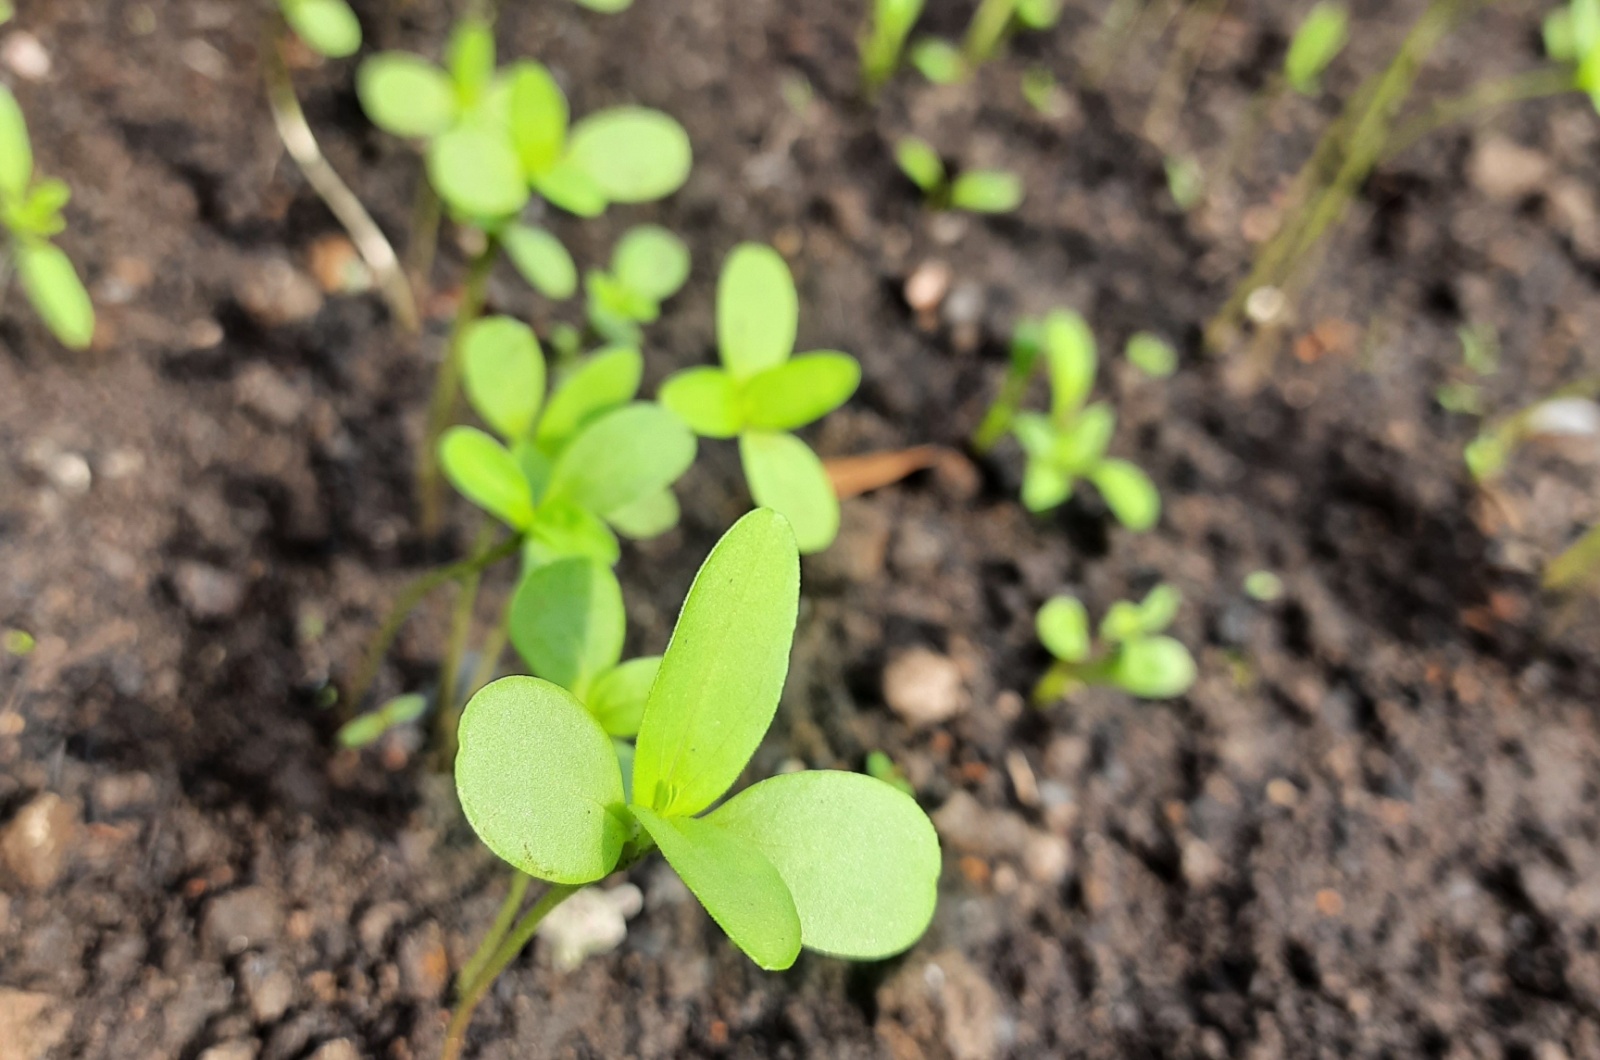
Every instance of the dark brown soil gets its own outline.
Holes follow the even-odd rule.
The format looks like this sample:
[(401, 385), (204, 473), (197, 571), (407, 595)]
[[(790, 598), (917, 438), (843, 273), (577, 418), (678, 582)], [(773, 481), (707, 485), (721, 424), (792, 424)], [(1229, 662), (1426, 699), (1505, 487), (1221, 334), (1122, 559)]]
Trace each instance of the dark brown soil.
[[(1433, 391), (1457, 369), (1459, 324), (1494, 325), (1506, 352), (1489, 400), (1506, 410), (1600, 366), (1588, 337), (1600, 331), (1600, 119), (1579, 99), (1539, 102), (1427, 140), (1368, 182), (1259, 389), (1198, 348), (1199, 330), (1249, 264), (1248, 208), (1271, 204), (1342, 98), (1394, 50), (1420, 3), (1356, 3), (1356, 41), (1319, 101), (1284, 101), (1249, 179), (1186, 219), (1167, 198), (1160, 151), (1137, 134), (1172, 36), (1138, 41), (1099, 88), (1079, 82), (1105, 3), (1071, 3), (1058, 31), (1022, 41), (964, 90), (901, 77), (872, 109), (855, 98), (856, 2), (646, 0), (610, 19), (552, 0), (503, 6), (502, 46), (550, 62), (581, 112), (628, 99), (667, 109), (688, 127), (698, 155), (690, 184), (668, 203), (555, 226), (588, 264), (630, 223), (659, 219), (691, 240), (696, 276), (649, 334), (649, 381), (709, 357), (715, 268), (739, 239), (774, 241), (791, 258), (802, 293), (802, 346), (851, 350), (866, 369), (861, 395), (812, 435), (827, 457), (932, 442), (961, 447), (1003, 372), (1005, 339), (1018, 316), (1066, 304), (1085, 311), (1109, 351), (1140, 327), (1181, 341), (1183, 370), (1158, 384), (1108, 357), (1102, 387), (1124, 417), (1117, 448), (1152, 470), (1168, 506), (1156, 533), (1128, 535), (1088, 496), (1040, 520), (1017, 504), (1018, 455), (1002, 446), (971, 480), (928, 473), (848, 505), (841, 542), (806, 565), (806, 603), (784, 710), (755, 766), (856, 767), (877, 747), (901, 761), (942, 831), (948, 862), (936, 924), (910, 955), (873, 967), (805, 955), (790, 974), (764, 975), (738, 954), (659, 862), (634, 871), (647, 902), (622, 948), (562, 975), (535, 950), (498, 984), (472, 1032), (477, 1056), (1600, 1058), (1600, 646), (1594, 612), (1539, 597), (1537, 566), (1600, 514), (1596, 467), (1545, 455), (1522, 459), (1495, 498), (1476, 493), (1459, 459), (1473, 422), (1438, 410)], [(19, 21), (54, 57), (47, 82), (13, 82), (35, 126), (41, 165), (76, 188), (65, 245), (89, 276), (104, 318), (95, 353), (76, 359), (51, 346), (12, 296), (0, 335), (0, 625), (33, 632), (36, 652), (0, 663), (0, 829), (52, 792), (62, 871), (0, 892), (0, 1056), (195, 1057), (435, 1056), (447, 983), (498, 906), (505, 879), (464, 826), (425, 754), (337, 752), (322, 692), (352, 668), (399, 586), (470, 540), (469, 512), (445, 547), (416, 539), (410, 471), (449, 299), (420, 343), (393, 326), (375, 298), (335, 296), (300, 322), (271, 324), (258, 302), (276, 261), (304, 269), (312, 242), (338, 229), (281, 154), (261, 96), (256, 8), (223, 0), (20, 0)], [(1203, 675), (1188, 697), (1158, 705), (1100, 692), (1040, 714), (1019, 699), (1044, 668), (1031, 614), (1053, 592), (1080, 592), (1096, 612), (1165, 578), (1186, 593), (1177, 634), (1196, 649)], [(746, 503), (731, 450), (711, 443), (683, 489), (685, 526), (622, 562), (637, 648), (658, 650), (699, 558)], [(1194, 80), (1177, 147), (1214, 155), (1281, 54), (1297, 5), (1231, 5)], [(392, 233), (403, 232), (418, 168), (406, 150), (363, 124), (345, 63), (296, 75), (326, 149)], [(1015, 218), (955, 222), (923, 213), (886, 146), (913, 129), (962, 163), (1019, 169), (1029, 197)], [(1446, 40), (1418, 88), (1434, 96), (1536, 63), (1538, 8), (1506, 2)], [(913, 730), (883, 704), (886, 663), (920, 646), (960, 666), (966, 711), (949, 724)], [(379, 691), (427, 687), (442, 651), (443, 595), (403, 635)], [(447, 4), (359, 3), (375, 44), (436, 49)], [(941, 320), (918, 323), (899, 292), (916, 266), (936, 259), (956, 270)], [(1037, 62), (1064, 79), (1066, 108), (1046, 119), (1022, 101), (1017, 75)], [(491, 300), (543, 327), (562, 315), (503, 273)], [(1264, 567), (1286, 581), (1281, 603), (1254, 603), (1240, 583)], [(957, 33), (970, 5), (933, 4), (931, 27)], [(1514, 143), (1533, 178), (1508, 186), (1502, 152)], [(1344, 320), (1359, 337), (1316, 355)], [(438, 268), (447, 295), (460, 264), (452, 249)], [(509, 586), (492, 577), (484, 617)]]

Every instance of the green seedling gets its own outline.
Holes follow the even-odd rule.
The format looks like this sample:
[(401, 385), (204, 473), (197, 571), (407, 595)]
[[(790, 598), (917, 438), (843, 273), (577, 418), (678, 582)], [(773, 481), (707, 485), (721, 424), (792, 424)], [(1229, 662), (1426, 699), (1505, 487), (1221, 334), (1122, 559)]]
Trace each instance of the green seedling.
[(344, 0), (279, 0), (280, 10), (285, 21), (300, 39), (315, 52), (327, 58), (346, 58), (358, 51), (362, 43), (362, 30), (356, 15)]
[(342, 726), (335, 737), (341, 746), (353, 749), (363, 748), (374, 744), (392, 729), (415, 722), (427, 712), (428, 702), (427, 697), (418, 693), (409, 693), (390, 700), (375, 710), (359, 716)]
[(1178, 360), (1177, 354), (1171, 344), (1151, 332), (1139, 332), (1130, 338), (1125, 350), (1126, 359), (1143, 373), (1154, 378), (1168, 378), (1176, 371)]
[(598, 335), (611, 342), (637, 344), (641, 341), (640, 325), (654, 322), (659, 316), (660, 304), (679, 290), (688, 277), (691, 257), (685, 243), (671, 232), (657, 225), (642, 225), (629, 230), (615, 246), (610, 271), (592, 270), (585, 278), (590, 325)]
[(1040, 115), (1049, 118), (1061, 116), (1065, 109), (1065, 101), (1056, 77), (1049, 69), (1041, 66), (1032, 66), (1025, 71), (1020, 80), (1020, 90), (1026, 102)]
[(1062, 0), (981, 0), (960, 47), (938, 38), (922, 38), (913, 45), (910, 55), (912, 64), (931, 82), (944, 85), (954, 84), (964, 81), (981, 65), (994, 57), (1006, 36), (1016, 28), (1043, 30), (1051, 28), (1059, 22)]
[(27, 656), (33, 652), (37, 644), (36, 640), (31, 634), (24, 630), (12, 628), (0, 633), (0, 648), (10, 655), (20, 657)]
[(0, 25), (3, 25), (10, 21), (15, 15), (15, 10), (12, 0), (0, 0)]
[(635, 864), (656, 847), (731, 940), (764, 970), (790, 968), (803, 947), (846, 959), (878, 960), (906, 950), (924, 933), (934, 911), (941, 858), (936, 832), (916, 802), (887, 783), (858, 774), (822, 770), (789, 773), (761, 781), (710, 810), (739, 777), (772, 721), (785, 680), (797, 614), (799, 575), (797, 544), (784, 518), (769, 510), (756, 510), (736, 523), (713, 550), (693, 583), (644, 705), (629, 791), (608, 732), (570, 691), (539, 677), (507, 677), (475, 694), (462, 715), (454, 779), (465, 816), (487, 847), (517, 870), (553, 885), (525, 916), (486, 939), (474, 972), (447, 1032), (446, 1056), (456, 1056), (472, 1009), (499, 972), (515, 958), (548, 910), (584, 886)]
[(922, 139), (908, 137), (898, 142), (895, 151), (896, 162), (903, 174), (922, 191), (930, 208), (938, 210), (952, 209), (975, 213), (996, 214), (1012, 212), (1020, 206), (1024, 194), (1021, 180), (1013, 173), (1001, 170), (976, 170), (959, 173), (952, 181), (940, 155)]
[(1462, 373), (1466, 378), (1457, 377), (1442, 385), (1436, 392), (1436, 400), (1447, 412), (1480, 417), (1486, 414), (1486, 404), (1479, 380), (1497, 373), (1499, 365), (1499, 339), (1493, 325), (1461, 325), (1457, 331), (1462, 350)]
[(1035, 687), (1034, 700), (1037, 706), (1045, 707), (1086, 686), (1115, 686), (1139, 698), (1160, 699), (1180, 696), (1195, 682), (1196, 665), (1186, 646), (1164, 634), (1181, 606), (1181, 595), (1172, 585), (1158, 585), (1138, 605), (1124, 600), (1114, 604), (1101, 623), (1097, 645), (1091, 634), (1088, 614), (1080, 600), (1064, 595), (1050, 599), (1039, 612), (1035, 621), (1040, 641), (1057, 661)]
[(1570, 0), (1567, 6), (1557, 10), (1546, 17), (1543, 26), (1545, 48), (1551, 58), (1572, 68), (1571, 86), (1588, 94), (1596, 109), (1600, 111), (1600, 0)]
[(574, 294), (577, 275), (569, 254), (548, 231), (520, 223), (516, 218), (535, 191), (553, 205), (581, 217), (596, 217), (611, 204), (653, 201), (675, 192), (687, 178), (692, 159), (688, 136), (676, 121), (659, 111), (633, 106), (609, 107), (570, 124), (568, 100), (546, 67), (533, 61), (519, 61), (497, 71), (493, 32), (486, 20), (466, 18), (455, 28), (442, 67), (415, 53), (385, 52), (365, 60), (358, 73), (357, 92), (368, 117), (382, 129), (406, 139), (422, 141), (430, 184), (455, 215), (497, 238), (529, 283), (551, 298), (562, 299)]
[(1206, 184), (1204, 172), (1196, 159), (1187, 155), (1169, 155), (1164, 160), (1164, 169), (1169, 193), (1180, 210), (1187, 212), (1199, 204), (1204, 197)]
[(507, 317), (488, 317), (473, 324), (463, 339), (462, 351), (468, 400), (494, 434), (466, 426), (451, 428), (440, 440), (439, 459), (445, 475), (463, 495), (523, 537), (529, 567), (574, 554), (614, 565), (620, 554), (616, 533), (635, 538), (655, 537), (677, 523), (679, 507), (669, 487), (693, 464), (696, 441), (678, 418), (657, 404), (635, 401), (643, 367), (638, 350), (622, 346), (606, 348), (573, 365), (545, 401), (546, 365), (537, 339), (528, 327)]
[[(1035, 513), (1050, 512), (1070, 498), (1079, 480), (1092, 481), (1117, 519), (1130, 530), (1143, 531), (1155, 526), (1160, 514), (1160, 496), (1150, 479), (1133, 463), (1105, 455), (1116, 426), (1116, 413), (1106, 402), (1087, 403), (1096, 376), (1097, 356), (1094, 338), (1082, 316), (1070, 310), (1052, 311), (1040, 324), (1020, 327), (1014, 344), (1012, 380), (980, 430), (979, 448), (998, 432), (1010, 431), (1027, 456), (1022, 491), (1023, 505)], [(1034, 363), (1043, 355), (1053, 396), (1050, 413), (1012, 412)]]
[(1283, 68), (1283, 81), (1294, 91), (1307, 97), (1321, 94), (1321, 76), (1348, 43), (1349, 17), (1344, 5), (1321, 1), (1313, 7), (1291, 40)]
[(972, 72), (960, 49), (946, 41), (938, 38), (922, 38), (913, 45), (909, 55), (912, 65), (930, 82), (941, 85), (953, 85), (965, 81)]
[(899, 766), (895, 764), (888, 754), (880, 750), (874, 750), (867, 755), (864, 764), (866, 774), (893, 787), (909, 796), (915, 797), (915, 790)]
[(593, 11), (605, 14), (619, 13), (631, 7), (633, 0), (573, 0), (579, 5)]
[(23, 113), (13, 93), (0, 84), (0, 227), (5, 235), (0, 262), (0, 296), (5, 292), (8, 265), (15, 268), (25, 295), (52, 334), (67, 348), (87, 349), (94, 335), (95, 317), (91, 300), (69, 258), (51, 240), (66, 228), (62, 211), (72, 196), (68, 185), (57, 179), (40, 177), (35, 173), (31, 141)]
[(860, 40), (860, 52), (863, 83), (869, 96), (875, 94), (897, 69), (908, 37), (924, 7), (924, 0), (875, 0), (870, 21)]
[(860, 366), (851, 355), (833, 351), (816, 351), (792, 356), (798, 324), (798, 295), (788, 266), (774, 249), (760, 244), (741, 244), (729, 256), (720, 275), (717, 296), (717, 339), (721, 367), (691, 368), (671, 376), (662, 386), (658, 399), (701, 437), (738, 440), (745, 480), (757, 505), (780, 511), (793, 526), (802, 553), (824, 550), (836, 537), (840, 519), (839, 502), (825, 467), (810, 448), (792, 433), (839, 407), (853, 395), (860, 382)]
[(1283, 597), (1284, 587), (1281, 577), (1269, 570), (1257, 570), (1249, 573), (1244, 579), (1243, 588), (1247, 595), (1258, 602), (1267, 603), (1275, 602)]

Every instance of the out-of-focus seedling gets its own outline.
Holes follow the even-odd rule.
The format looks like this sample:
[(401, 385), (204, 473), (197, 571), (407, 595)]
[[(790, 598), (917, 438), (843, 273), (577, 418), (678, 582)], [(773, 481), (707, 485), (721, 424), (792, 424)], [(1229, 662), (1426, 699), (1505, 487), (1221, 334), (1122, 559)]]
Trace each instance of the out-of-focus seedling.
[(1257, 602), (1272, 603), (1282, 598), (1284, 591), (1282, 579), (1272, 571), (1263, 569), (1250, 572), (1244, 579), (1243, 586), (1245, 593)]
[(910, 62), (926, 79), (935, 84), (944, 85), (957, 84), (967, 79), (971, 72), (960, 49), (947, 41), (937, 38), (922, 38), (913, 45), (909, 53)]
[(1457, 376), (1439, 387), (1435, 394), (1438, 404), (1447, 411), (1459, 414), (1482, 417), (1487, 411), (1480, 382), (1484, 378), (1497, 373), (1499, 365), (1499, 342), (1497, 333), (1491, 324), (1463, 325), (1457, 329), (1462, 351), (1462, 370)]
[(1169, 195), (1180, 210), (1187, 212), (1200, 203), (1205, 193), (1205, 175), (1198, 161), (1190, 155), (1169, 155), (1163, 160)]
[(5, 291), (9, 270), (14, 267), (28, 301), (57, 340), (69, 349), (87, 349), (94, 335), (95, 317), (91, 300), (69, 258), (51, 240), (66, 228), (62, 211), (72, 196), (69, 187), (61, 180), (36, 175), (31, 140), (21, 108), (11, 90), (0, 84), (0, 226), (5, 238), (0, 255), (0, 297)]
[(1600, 111), (1600, 0), (1570, 0), (1569, 4), (1547, 15), (1543, 25), (1544, 44), (1548, 55), (1554, 60), (1571, 68), (1571, 86), (1588, 94), (1596, 107)]
[(1150, 332), (1138, 332), (1130, 338), (1125, 350), (1126, 359), (1143, 373), (1154, 378), (1168, 378), (1176, 371), (1178, 360), (1176, 352), (1169, 342)]
[(610, 271), (592, 270), (585, 278), (590, 325), (598, 335), (610, 342), (637, 344), (641, 339), (640, 325), (654, 322), (659, 316), (660, 304), (679, 290), (688, 277), (690, 266), (689, 250), (682, 240), (666, 229), (656, 225), (642, 225), (628, 230), (614, 249)]
[(286, 23), (305, 44), (318, 54), (328, 58), (346, 58), (359, 50), (363, 40), (360, 22), (345, 0), (279, 0), (280, 11)]
[(911, 63), (931, 82), (947, 85), (965, 81), (978, 66), (992, 59), (1009, 33), (1018, 28), (1037, 30), (1049, 29), (1059, 22), (1062, 0), (980, 0), (960, 47), (939, 38), (927, 37), (919, 39), (910, 50)]
[(1192, 685), (1197, 673), (1193, 658), (1184, 644), (1164, 634), (1181, 606), (1181, 595), (1173, 586), (1160, 584), (1139, 603), (1117, 601), (1100, 624), (1098, 640), (1092, 635), (1087, 611), (1078, 599), (1064, 595), (1051, 598), (1037, 614), (1036, 625), (1040, 640), (1056, 661), (1034, 689), (1034, 703), (1045, 708), (1085, 686), (1114, 686), (1141, 698), (1162, 699), (1181, 695)]
[(732, 941), (764, 969), (790, 968), (803, 946), (843, 958), (874, 960), (903, 951), (921, 937), (934, 911), (940, 856), (936, 832), (916, 802), (890, 785), (861, 774), (826, 771), (793, 772), (759, 782), (706, 813), (738, 779), (771, 723), (784, 685), (797, 613), (800, 564), (795, 540), (782, 516), (760, 509), (741, 518), (714, 549), (693, 583), (642, 712), (629, 796), (610, 735), (565, 688), (535, 677), (509, 677), (488, 685), (471, 700), (462, 717), (455, 785), (466, 817), (487, 847), (520, 872), (552, 884), (521, 920), (503, 916), (483, 942), (446, 1033), (445, 1057), (458, 1057), (473, 1010), (495, 977), (516, 957), (550, 909), (584, 886), (632, 865), (657, 848)]
[(897, 69), (908, 37), (924, 7), (924, 0), (874, 0), (871, 16), (860, 40), (861, 67), (863, 83), (869, 97), (875, 94)]
[(896, 162), (903, 174), (922, 191), (929, 207), (937, 210), (952, 209), (975, 213), (1000, 214), (1015, 211), (1023, 199), (1023, 185), (1016, 174), (1002, 170), (976, 170), (961, 172), (952, 181), (938, 152), (920, 138), (908, 137), (898, 142), (895, 151)]
[(428, 705), (427, 697), (419, 693), (409, 693), (391, 699), (378, 708), (355, 718), (343, 725), (335, 736), (341, 746), (354, 749), (366, 747), (375, 743), (392, 729), (417, 721), (426, 713)]
[(802, 553), (819, 552), (832, 543), (839, 528), (839, 501), (824, 466), (814, 452), (792, 432), (813, 422), (847, 402), (860, 383), (860, 366), (851, 355), (834, 351), (816, 351), (792, 356), (798, 323), (798, 296), (789, 267), (774, 249), (749, 242), (736, 247), (724, 264), (717, 291), (717, 338), (721, 367), (691, 368), (672, 375), (662, 386), (658, 399), (701, 437), (737, 440), (746, 480), (756, 504), (782, 513), (792, 525)]
[(914, 788), (901, 769), (890, 757), (887, 753), (880, 750), (874, 750), (865, 757), (864, 767), (867, 775), (892, 786), (909, 796), (915, 796)]
[(1301, 95), (1312, 96), (1320, 94), (1322, 75), (1348, 42), (1349, 17), (1344, 5), (1324, 0), (1313, 7), (1292, 38), (1283, 66), (1283, 78), (1288, 87)]

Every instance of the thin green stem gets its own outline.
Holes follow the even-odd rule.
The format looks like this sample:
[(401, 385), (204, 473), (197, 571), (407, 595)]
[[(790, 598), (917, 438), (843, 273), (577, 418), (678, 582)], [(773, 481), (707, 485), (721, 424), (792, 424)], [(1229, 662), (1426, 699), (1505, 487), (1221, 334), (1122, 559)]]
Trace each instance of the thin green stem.
[(498, 253), (498, 242), (492, 237), (487, 237), (484, 247), (471, 263), (444, 356), (440, 362), (430, 403), (426, 430), (418, 457), (417, 480), (422, 534), (431, 538), (439, 533), (443, 520), (443, 488), (437, 453), (438, 442), (455, 417), (460, 387), (460, 348), (467, 330), (481, 315), (486, 300), (488, 280)]
[(1038, 342), (1014, 343), (1009, 370), (998, 395), (973, 436), (973, 449), (980, 454), (987, 453), (1003, 438), (1011, 426), (1032, 376), (1040, 351)]
[(466, 987), (476, 982), (496, 950), (513, 926), (533, 878), (513, 868), (507, 894), (493, 923), (472, 956), (463, 967), (457, 977), (457, 990), (464, 993)]
[(424, 173), (419, 179), (412, 214), (411, 238), (407, 248), (405, 270), (418, 297), (425, 299), (431, 288), (431, 278), (442, 214), (442, 204), (431, 182)]
[[(442, 763), (452, 763), (457, 748), (456, 735), (460, 712), (457, 699), (459, 670), (467, 649), (481, 584), (482, 567), (463, 574), (458, 581), (458, 592), (452, 612), (451, 628), (446, 653), (441, 665), (437, 697), (436, 725), (437, 749)], [(494, 530), (487, 522), (479, 531), (474, 553), (483, 550)]]
[(1571, 70), (1564, 67), (1547, 67), (1476, 85), (1468, 92), (1435, 103), (1425, 111), (1400, 126), (1390, 138), (1384, 149), (1383, 160), (1388, 161), (1402, 154), (1428, 135), (1449, 125), (1468, 120), (1486, 111), (1511, 104), (1550, 97), (1578, 91)]
[(501, 656), (509, 639), (509, 609), (502, 608), (501, 617), (487, 637), (481, 650), (479, 662), (466, 688), (466, 694), (469, 698), (495, 678)]

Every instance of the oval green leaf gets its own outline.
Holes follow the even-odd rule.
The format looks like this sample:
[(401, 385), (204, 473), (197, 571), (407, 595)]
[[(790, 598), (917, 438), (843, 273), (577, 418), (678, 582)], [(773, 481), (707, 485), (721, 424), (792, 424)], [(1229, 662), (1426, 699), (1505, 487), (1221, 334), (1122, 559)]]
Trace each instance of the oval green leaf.
[(649, 656), (630, 660), (601, 675), (591, 687), (585, 705), (607, 732), (615, 737), (632, 737), (638, 732), (649, 692), (655, 680), (661, 661), (661, 656)]
[(554, 682), (585, 701), (592, 681), (616, 666), (621, 656), (625, 633), (625, 614), (621, 588), (610, 566), (588, 558), (568, 558), (527, 571), (515, 592), (508, 613), (510, 640), (535, 676)]
[(446, 44), (445, 60), (464, 109), (471, 109), (481, 100), (493, 80), (496, 61), (496, 49), (492, 25), (484, 18), (477, 15), (467, 15), (457, 21)]
[(576, 122), (571, 131), (568, 161), (591, 177), (609, 202), (636, 203), (658, 200), (677, 190), (686, 180), (692, 164), (692, 153), (687, 133), (678, 122), (660, 111), (634, 106), (623, 106), (600, 111)]
[(549, 401), (538, 427), (537, 440), (542, 449), (553, 451), (595, 417), (632, 400), (638, 392), (643, 370), (642, 356), (636, 348), (623, 346), (604, 348), (583, 360), (560, 381)]
[(577, 885), (600, 879), (614, 869), (627, 833), (620, 766), (608, 735), (572, 695), (549, 681), (514, 675), (491, 683), (471, 698), (460, 719), (455, 775), (458, 796), (468, 822), (490, 850), (523, 873), (552, 882)]
[(800, 919), (802, 945), (834, 956), (860, 960), (879, 960), (903, 951), (920, 939), (934, 915), (941, 864), (939, 841), (930, 819), (913, 799), (885, 782), (860, 774), (836, 771), (807, 771), (774, 776), (736, 795), (704, 819), (756, 847), (774, 867), (786, 885)]
[(1153, 699), (1169, 698), (1184, 694), (1192, 685), (1196, 676), (1196, 663), (1186, 647), (1171, 637), (1158, 636), (1132, 639), (1123, 644), (1113, 662), (1111, 678), (1117, 686), (1136, 696)]
[(946, 178), (945, 166), (936, 150), (925, 141), (914, 137), (901, 139), (895, 146), (895, 160), (902, 173), (926, 194), (933, 194), (944, 185)]
[(845, 353), (825, 351), (801, 355), (751, 378), (745, 386), (744, 395), (748, 426), (759, 430), (786, 431), (803, 427), (841, 406), (854, 394), (860, 383), (861, 373), (859, 362)]
[(554, 300), (564, 300), (573, 296), (577, 287), (577, 268), (567, 249), (553, 234), (542, 228), (512, 223), (501, 231), (499, 238), (513, 265), (524, 279), (543, 295)]
[(25, 119), (18, 102), (9, 88), (0, 83), (0, 195), (21, 199), (31, 181), (34, 164), (30, 139)]
[(687, 279), (690, 269), (690, 253), (684, 241), (667, 229), (658, 225), (646, 224), (628, 229), (613, 251), (612, 270), (617, 280), (635, 294), (654, 302), (664, 301), (678, 291)]
[(569, 502), (558, 500), (540, 505), (524, 549), (524, 561), (527, 566), (536, 567), (566, 558), (579, 557), (592, 559), (606, 566), (614, 566), (620, 558), (620, 545), (615, 535), (599, 516)]
[(1166, 629), (1175, 619), (1182, 603), (1182, 594), (1177, 588), (1169, 584), (1163, 583), (1155, 586), (1138, 606), (1138, 627), (1141, 632), (1147, 634), (1156, 634)]
[(914, 44), (909, 55), (912, 65), (930, 82), (941, 85), (956, 84), (966, 79), (970, 72), (960, 49), (946, 41), (936, 38), (923, 38)]
[(565, 96), (546, 67), (539, 63), (524, 61), (515, 64), (509, 72), (509, 118), (511, 129), (525, 176), (531, 179), (555, 166), (564, 150), (569, 119), (569, 106)]
[(344, 0), (286, 0), (282, 7), (285, 19), (293, 31), (314, 51), (328, 58), (345, 58), (355, 53), (362, 44), (362, 30), (356, 15)]
[(733, 784), (772, 723), (786, 677), (798, 606), (799, 564), (795, 541), (786, 520), (771, 510), (758, 510), (745, 515), (727, 532), (705, 561), (689, 591), (647, 703), (637, 745), (634, 797), (666, 816), (688, 816), (705, 809)]
[(1021, 179), (1015, 174), (1007, 171), (991, 170), (976, 170), (960, 174), (952, 184), (950, 203), (953, 208), (981, 214), (996, 214), (1012, 212), (1020, 206), (1024, 195)]
[(462, 348), (465, 388), (474, 410), (499, 434), (508, 441), (520, 439), (531, 432), (544, 396), (545, 382), (545, 362), (537, 339), (530, 327), (510, 317), (490, 316), (475, 322), (463, 337)]
[(528, 529), (534, 519), (534, 503), (531, 486), (520, 464), (510, 451), (489, 435), (475, 428), (455, 427), (446, 432), (441, 440), (439, 450), (440, 464), (447, 478), (468, 500), (519, 531)]
[(358, 97), (367, 116), (378, 127), (396, 136), (414, 139), (430, 138), (444, 132), (455, 122), (458, 111), (455, 86), (443, 70), (421, 56), (403, 52), (384, 52), (366, 59), (359, 67), (356, 84)]
[(634, 403), (604, 414), (579, 431), (556, 458), (546, 496), (567, 501), (600, 515), (621, 509), (672, 485), (692, 464), (696, 453), (695, 437), (678, 418), (657, 404)]
[(677, 525), (681, 516), (680, 504), (671, 489), (663, 489), (655, 493), (647, 495), (628, 505), (605, 514), (604, 518), (622, 535), (634, 540), (649, 540), (669, 531)]
[(719, 353), (724, 366), (737, 378), (746, 379), (785, 361), (793, 351), (798, 321), (798, 295), (789, 268), (777, 251), (763, 244), (745, 243), (732, 250), (720, 274), (717, 295), (717, 332)]
[(1130, 338), (1125, 353), (1128, 361), (1145, 374), (1155, 378), (1169, 378), (1176, 369), (1178, 361), (1177, 353), (1172, 346), (1160, 337), (1149, 332), (1139, 332)]
[(1065, 417), (1083, 404), (1094, 384), (1097, 366), (1096, 344), (1092, 333), (1082, 315), (1072, 310), (1054, 310), (1046, 316), (1043, 327), (1043, 339), (1052, 392), (1052, 414), (1058, 418)]
[(78, 350), (86, 349), (92, 341), (95, 328), (95, 315), (91, 300), (68, 256), (51, 243), (40, 240), (22, 239), (14, 244), (16, 266), (26, 296), (48, 328), (65, 347)]
[(1159, 519), (1161, 505), (1159, 491), (1142, 470), (1130, 462), (1116, 459), (1107, 459), (1094, 468), (1090, 477), (1115, 516), (1126, 528), (1138, 532), (1150, 530)]
[(747, 482), (756, 504), (779, 511), (791, 522), (801, 553), (818, 553), (829, 546), (837, 535), (840, 519), (839, 502), (831, 481), (820, 459), (803, 441), (787, 433), (750, 432), (740, 436), (740, 455)]
[(1036, 627), (1040, 641), (1052, 655), (1061, 660), (1072, 663), (1082, 662), (1088, 658), (1091, 650), (1090, 622), (1086, 609), (1080, 600), (1063, 595), (1051, 598), (1036, 615)]
[(607, 200), (598, 183), (586, 172), (573, 165), (569, 160), (563, 159), (551, 168), (534, 176), (533, 183), (538, 192), (553, 205), (576, 216), (588, 218), (597, 217), (605, 211)]
[(428, 174), (435, 189), (446, 204), (467, 218), (482, 221), (507, 217), (520, 211), (530, 197), (517, 155), (507, 135), (494, 129), (473, 125), (464, 125), (449, 130), (430, 141), (427, 153)]
[(676, 415), (698, 435), (711, 438), (732, 438), (745, 426), (743, 411), (736, 382), (728, 372), (714, 367), (705, 366), (681, 371), (668, 378), (662, 385), (658, 396), (661, 403)]
[(1021, 495), (1024, 507), (1036, 514), (1050, 511), (1058, 507), (1071, 497), (1073, 486), (1073, 480), (1048, 459), (1030, 456), (1025, 466)]

